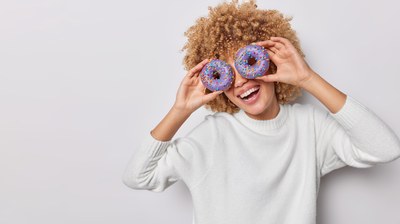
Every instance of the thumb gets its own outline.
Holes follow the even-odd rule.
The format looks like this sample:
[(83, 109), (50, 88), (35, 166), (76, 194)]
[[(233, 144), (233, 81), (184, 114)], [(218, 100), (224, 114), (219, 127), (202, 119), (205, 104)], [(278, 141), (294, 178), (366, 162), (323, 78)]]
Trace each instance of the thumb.
[(223, 93), (222, 89), (221, 91), (217, 91), (207, 94), (203, 96), (203, 102), (204, 104), (207, 103), (212, 100), (216, 98), (219, 94)]

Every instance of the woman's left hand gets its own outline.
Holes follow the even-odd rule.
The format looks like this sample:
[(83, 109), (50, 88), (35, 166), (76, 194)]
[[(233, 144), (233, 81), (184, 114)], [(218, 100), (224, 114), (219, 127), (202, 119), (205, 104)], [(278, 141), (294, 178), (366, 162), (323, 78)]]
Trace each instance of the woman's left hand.
[(301, 56), (296, 49), (288, 39), (281, 37), (271, 37), (270, 40), (267, 40), (259, 42), (255, 42), (255, 44), (262, 46), (266, 49), (273, 63), (277, 66), (277, 70), (275, 74), (269, 74), (261, 76), (256, 78), (262, 80), (266, 82), (281, 82), (301, 87), (308, 80), (314, 75), (314, 72), (309, 66), (306, 62)]

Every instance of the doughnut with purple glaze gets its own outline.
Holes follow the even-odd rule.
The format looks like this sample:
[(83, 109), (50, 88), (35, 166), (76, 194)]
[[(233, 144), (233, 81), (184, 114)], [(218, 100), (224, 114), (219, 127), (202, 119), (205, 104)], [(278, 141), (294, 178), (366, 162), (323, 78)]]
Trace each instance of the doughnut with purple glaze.
[(253, 79), (260, 76), (264, 75), (268, 69), (270, 60), (269, 55), (266, 49), (258, 45), (252, 44), (244, 47), (238, 50), (235, 56), (235, 67), (239, 74), (243, 77), (249, 79)]
[(200, 74), (201, 80), (204, 86), (208, 89), (212, 91), (214, 91), (225, 90), (229, 88), (233, 82), (234, 78), (234, 74), (232, 70), (231, 66), (222, 60), (217, 59), (213, 59), (208, 63), (204, 66)]

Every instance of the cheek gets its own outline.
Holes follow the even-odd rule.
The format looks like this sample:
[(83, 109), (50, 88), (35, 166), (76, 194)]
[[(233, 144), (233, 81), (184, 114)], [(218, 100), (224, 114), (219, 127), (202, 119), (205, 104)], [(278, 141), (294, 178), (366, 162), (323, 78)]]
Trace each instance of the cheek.
[(273, 83), (267, 85), (265, 85), (264, 88), (263, 88), (266, 94), (263, 95), (268, 98), (275, 97), (276, 93), (275, 95), (275, 90), (274, 86), (275, 87)]
[(234, 90), (230, 89), (224, 92), (224, 93), (226, 97), (232, 101), (233, 99), (234, 101), (234, 96), (233, 91)]
[(274, 85), (271, 85), (267, 87), (268, 91), (268, 92), (272, 94), (273, 93), (275, 93), (275, 90)]

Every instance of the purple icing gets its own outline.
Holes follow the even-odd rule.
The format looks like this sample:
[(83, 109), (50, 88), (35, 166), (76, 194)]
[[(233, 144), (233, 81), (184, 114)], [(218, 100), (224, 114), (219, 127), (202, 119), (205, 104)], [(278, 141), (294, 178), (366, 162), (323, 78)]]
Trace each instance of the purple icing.
[[(239, 74), (243, 77), (249, 79), (253, 79), (257, 77), (261, 76), (265, 74), (269, 67), (269, 55), (266, 49), (261, 46), (257, 45), (248, 45), (238, 50), (236, 54), (235, 59), (235, 67)], [(250, 66), (249, 61), (252, 57), (256, 62)]]
[(212, 91), (226, 90), (230, 87), (234, 79), (234, 74), (230, 65), (223, 61), (218, 59), (213, 59), (208, 63), (204, 66), (200, 74), (201, 80), (204, 86), (208, 89)]

